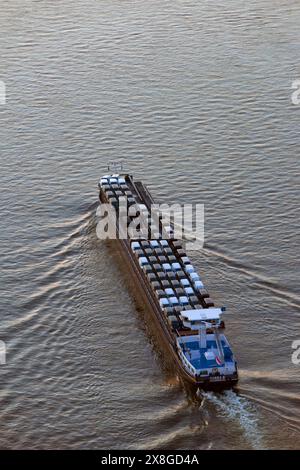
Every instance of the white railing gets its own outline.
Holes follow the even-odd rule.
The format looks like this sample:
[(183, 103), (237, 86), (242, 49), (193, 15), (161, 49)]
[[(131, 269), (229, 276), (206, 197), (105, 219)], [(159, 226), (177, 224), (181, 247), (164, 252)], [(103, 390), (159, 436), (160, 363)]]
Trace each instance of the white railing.
[(196, 369), (188, 360), (180, 348), (179, 352), (180, 356), (183, 360), (184, 366), (191, 372), (195, 375), (197, 374), (197, 370)]

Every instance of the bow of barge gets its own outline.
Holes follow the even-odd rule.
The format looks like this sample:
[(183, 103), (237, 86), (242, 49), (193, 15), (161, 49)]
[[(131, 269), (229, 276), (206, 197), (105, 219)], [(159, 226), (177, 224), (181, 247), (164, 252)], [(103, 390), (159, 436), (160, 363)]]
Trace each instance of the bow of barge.
[[(151, 217), (151, 210), (154, 200), (143, 182), (136, 182), (131, 175), (104, 175), (99, 182), (99, 203), (105, 203), (111, 208), (116, 226), (116, 237), (121, 246), (122, 252), (148, 303), (151, 311), (160, 328), (163, 337), (182, 377), (190, 383), (204, 388), (216, 385), (226, 387), (235, 384), (238, 380), (237, 363), (228, 341), (224, 334), (224, 323), (221, 317), (225, 309), (215, 307), (199, 275), (195, 270), (183, 247), (182, 241), (175, 239), (171, 225), (161, 227)], [(126, 230), (138, 215), (147, 221), (146, 232), (141, 230), (138, 236), (124, 236), (124, 229), (120, 230), (120, 218), (124, 216), (124, 202), (126, 202)], [(156, 230), (152, 229), (156, 223)]]

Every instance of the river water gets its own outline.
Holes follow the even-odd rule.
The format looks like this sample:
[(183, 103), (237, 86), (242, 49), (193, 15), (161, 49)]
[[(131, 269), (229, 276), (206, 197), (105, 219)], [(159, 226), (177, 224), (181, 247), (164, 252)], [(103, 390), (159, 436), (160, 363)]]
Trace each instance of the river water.
[[(0, 79), (6, 83), (6, 104), (0, 104), (1, 170), (0, 174), (1, 220), (0, 246), (1, 254), (0, 339), (7, 344), (6, 364), (0, 365), (0, 448), (120, 448), (183, 449), (300, 448), (300, 365), (292, 364), (292, 341), (300, 339), (299, 290), (299, 129), (300, 107), (291, 103), (292, 81), (300, 78), (300, 3), (295, 0), (214, 0), (84, 0), (44, 1), (14, 0), (1, 3), (0, 30)], [(114, 245), (96, 239), (97, 178), (106, 171), (107, 162), (122, 159), (126, 170), (143, 179), (159, 202), (205, 203), (205, 249), (190, 255), (217, 305), (227, 305), (227, 335), (237, 357), (241, 376), (237, 390), (196, 395), (179, 381), (144, 306), (138, 298)]]

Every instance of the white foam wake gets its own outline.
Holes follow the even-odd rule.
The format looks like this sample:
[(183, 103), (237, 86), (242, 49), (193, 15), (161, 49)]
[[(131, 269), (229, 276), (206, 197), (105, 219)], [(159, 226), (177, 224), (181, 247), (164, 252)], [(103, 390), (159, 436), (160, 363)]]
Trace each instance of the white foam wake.
[(214, 405), (225, 420), (229, 420), (233, 422), (237, 422), (244, 433), (245, 437), (251, 446), (255, 449), (263, 449), (262, 436), (258, 426), (258, 419), (256, 407), (245, 398), (238, 395), (233, 390), (228, 390), (221, 393), (207, 392), (200, 392), (203, 398)]

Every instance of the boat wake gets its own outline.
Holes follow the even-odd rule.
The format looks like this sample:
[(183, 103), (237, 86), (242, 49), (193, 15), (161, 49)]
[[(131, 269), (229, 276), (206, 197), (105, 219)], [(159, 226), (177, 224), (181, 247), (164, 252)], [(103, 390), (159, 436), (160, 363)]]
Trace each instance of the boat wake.
[(257, 272), (251, 267), (238, 261), (231, 256), (228, 255), (215, 248), (215, 247), (209, 244), (205, 244), (205, 248), (203, 248), (203, 254), (208, 257), (212, 256), (218, 258), (219, 261), (237, 270), (242, 274), (249, 279), (253, 280), (253, 285), (258, 289), (262, 290), (266, 290), (270, 292), (275, 295), (278, 300), (298, 309), (300, 308), (300, 299), (298, 294), (292, 291), (288, 291), (286, 287), (284, 288), (277, 282)]
[(238, 395), (233, 390), (228, 390), (221, 393), (207, 392), (201, 392), (201, 396), (205, 400), (201, 407), (205, 406), (205, 401), (206, 401), (213, 405), (216, 409), (221, 418), (238, 424), (243, 432), (246, 439), (251, 447), (255, 449), (263, 449), (262, 435), (259, 430), (258, 425), (258, 420), (256, 407), (245, 398)]

